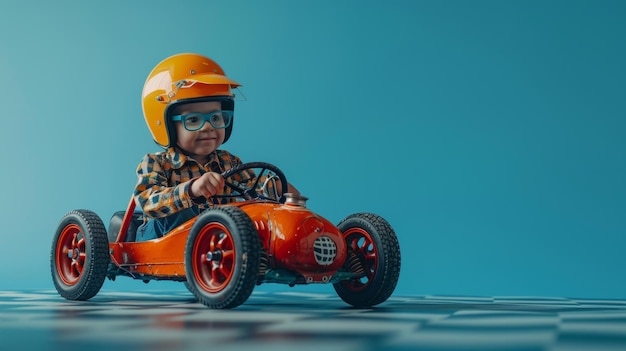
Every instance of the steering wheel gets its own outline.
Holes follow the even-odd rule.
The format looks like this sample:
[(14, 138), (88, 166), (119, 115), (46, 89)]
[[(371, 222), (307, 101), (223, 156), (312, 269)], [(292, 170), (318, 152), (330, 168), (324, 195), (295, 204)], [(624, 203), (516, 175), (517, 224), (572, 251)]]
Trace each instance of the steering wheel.
[[(262, 200), (277, 201), (281, 203), (285, 202), (284, 194), (288, 191), (288, 182), (283, 172), (277, 166), (264, 162), (251, 162), (241, 164), (221, 174), (225, 181), (225, 185), (233, 190), (233, 194), (221, 194), (213, 196), (213, 198), (221, 199), (222, 198), (233, 198), (242, 197), (247, 200), (258, 199)], [(257, 191), (259, 183), (264, 178), (266, 183), (276, 178), (279, 178), (280, 190), (279, 199), (275, 199), (268, 196)], [(234, 181), (234, 179), (228, 179), (243, 171), (252, 169), (261, 169), (260, 174), (253, 173), (255, 177), (247, 179), (244, 178), (241, 182)], [(263, 184), (262, 189), (265, 189), (265, 184)], [(252, 178), (255, 181), (251, 182)]]

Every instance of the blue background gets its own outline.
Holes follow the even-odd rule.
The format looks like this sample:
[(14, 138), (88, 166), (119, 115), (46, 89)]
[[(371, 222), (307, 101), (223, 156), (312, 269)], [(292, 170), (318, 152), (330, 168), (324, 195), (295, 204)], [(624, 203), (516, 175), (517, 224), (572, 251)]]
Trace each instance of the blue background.
[[(158, 151), (144, 123), (140, 103), (141, 88), (150, 70), (165, 57), (181, 52), (197, 52), (215, 59), (232, 79), (241, 82), (248, 101), (238, 102), (234, 135), (225, 147), (245, 160), (275, 162), (309, 199), (309, 207), (335, 222), (353, 212), (370, 211), (384, 216), (394, 226), (401, 244), (403, 266), (396, 294), (528, 295), (626, 298), (624, 251), (626, 240), (626, 63), (626, 1), (182, 1), (5, 1), (0, 16), (0, 83), (2, 171), (0, 289), (53, 289), (49, 268), (50, 245), (58, 221), (70, 209), (85, 208), (98, 212), (106, 223), (113, 212), (126, 207), (136, 181), (135, 168), (145, 153)], [(107, 289), (170, 288), (167, 282), (144, 283), (122, 278), (104, 283)], [(262, 285), (259, 289), (290, 289), (281, 285)], [(309, 289), (333, 292), (331, 286), (313, 286)]]

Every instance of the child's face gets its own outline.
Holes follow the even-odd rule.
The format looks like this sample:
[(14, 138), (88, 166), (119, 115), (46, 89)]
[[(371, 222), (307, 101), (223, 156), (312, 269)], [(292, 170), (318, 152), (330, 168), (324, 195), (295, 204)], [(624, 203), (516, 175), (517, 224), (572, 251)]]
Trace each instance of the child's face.
[[(192, 157), (197, 160), (204, 160), (208, 155), (214, 151), (224, 142), (225, 134), (225, 128), (217, 129), (207, 122), (201, 129), (194, 131), (190, 131), (185, 128), (182, 122), (178, 121), (175, 124), (177, 136), (177, 145), (185, 151)], [(207, 102), (192, 103), (178, 107), (177, 114), (186, 114), (194, 112), (207, 113), (221, 110), (221, 103), (217, 101)]]

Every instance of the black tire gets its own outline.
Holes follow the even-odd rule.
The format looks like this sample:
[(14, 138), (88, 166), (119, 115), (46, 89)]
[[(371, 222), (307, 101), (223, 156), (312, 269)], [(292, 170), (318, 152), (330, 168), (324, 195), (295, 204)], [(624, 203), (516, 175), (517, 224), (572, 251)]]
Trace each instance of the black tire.
[(61, 296), (69, 300), (88, 300), (99, 292), (105, 280), (110, 259), (107, 233), (102, 220), (93, 212), (86, 210), (75, 210), (68, 213), (61, 219), (53, 239), (50, 258), (52, 279), (56, 289)]
[(197, 301), (197, 299), (195, 295), (189, 282), (187, 281), (183, 281), (184, 285), (188, 291), (192, 294), (194, 300)]
[(351, 255), (355, 256), (364, 272), (362, 277), (338, 282), (333, 284), (335, 290), (341, 299), (352, 306), (363, 308), (368, 308), (386, 301), (394, 291), (399, 278), (401, 259), (399, 244), (395, 233), (390, 224), (380, 216), (369, 213), (357, 213), (347, 217), (339, 223), (338, 227), (343, 234), (347, 244), (349, 261)]
[(185, 267), (188, 287), (200, 302), (213, 309), (224, 309), (233, 308), (245, 302), (251, 294), (256, 284), (260, 261), (260, 243), (256, 229), (247, 214), (237, 207), (220, 207), (202, 212), (192, 227), (187, 241), (185, 253)]

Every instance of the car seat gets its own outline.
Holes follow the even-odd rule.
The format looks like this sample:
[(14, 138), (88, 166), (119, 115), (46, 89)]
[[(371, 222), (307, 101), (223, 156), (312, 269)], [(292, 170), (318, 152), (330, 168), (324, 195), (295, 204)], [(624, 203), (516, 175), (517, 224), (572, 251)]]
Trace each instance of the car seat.
[[(125, 211), (118, 211), (113, 214), (110, 220), (108, 231), (108, 236), (109, 242), (114, 242), (116, 241), (123, 222)], [(143, 212), (134, 212), (125, 238), (125, 242), (132, 242), (136, 241), (136, 233), (138, 228), (143, 222)]]

